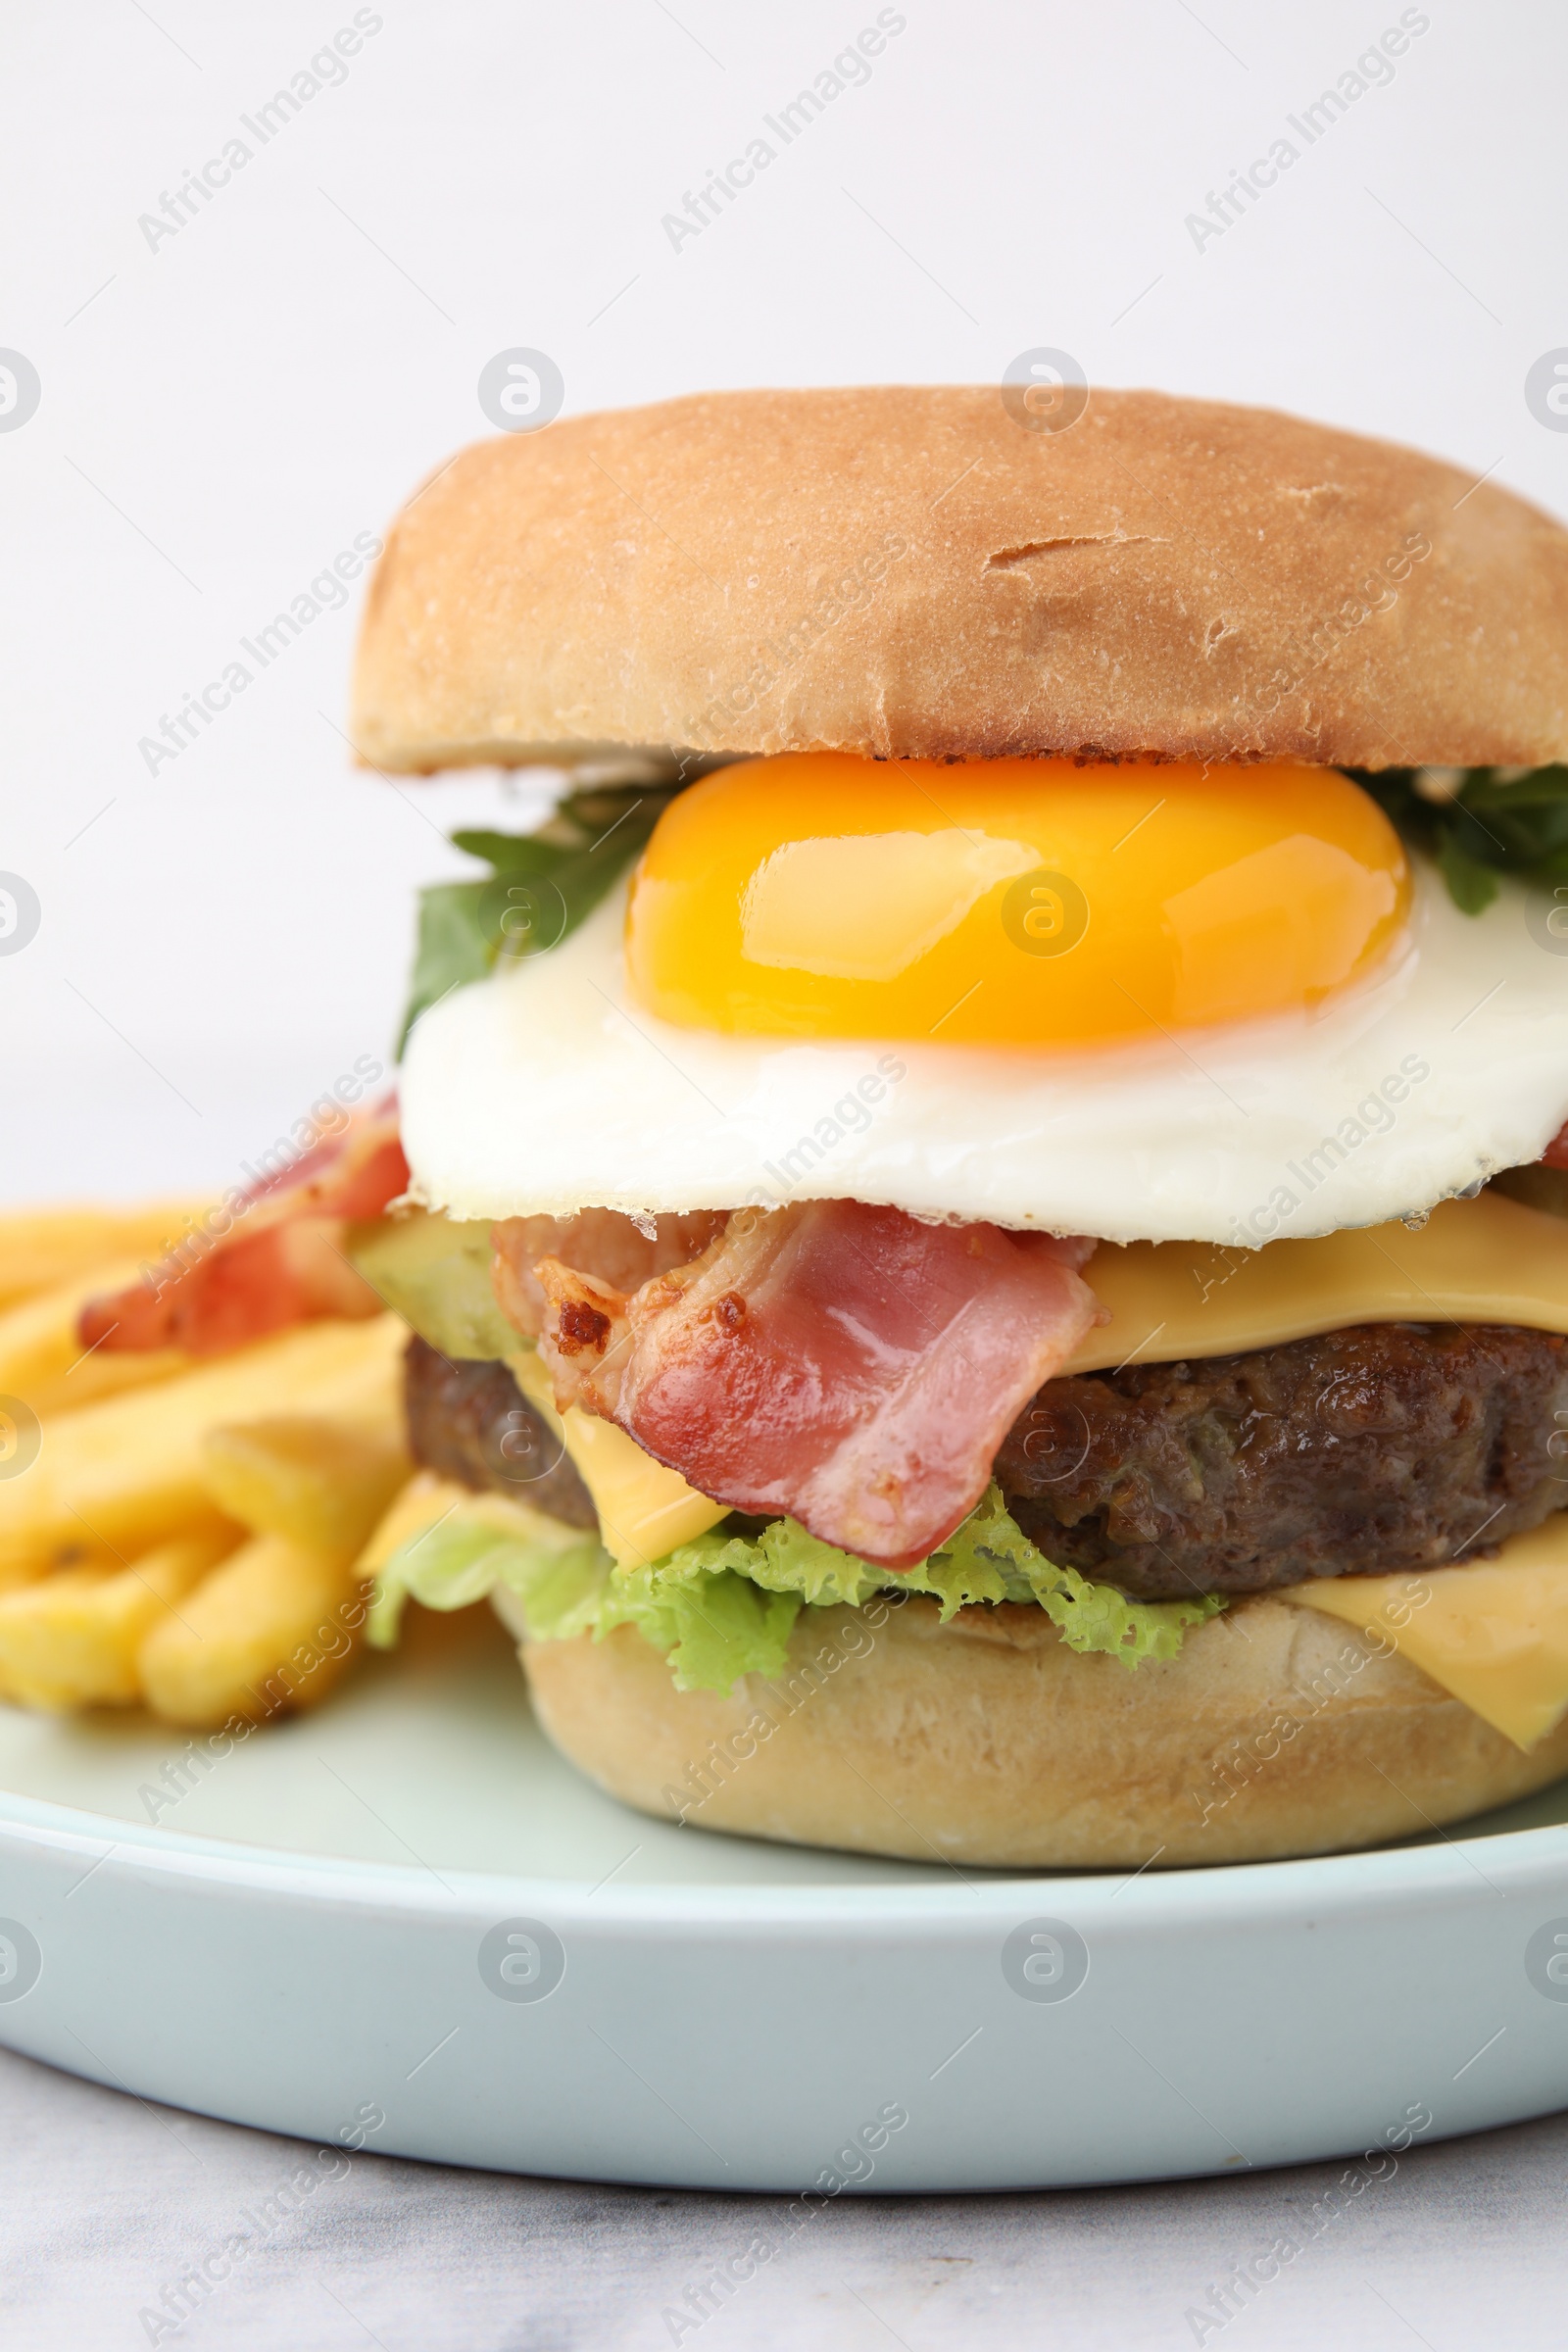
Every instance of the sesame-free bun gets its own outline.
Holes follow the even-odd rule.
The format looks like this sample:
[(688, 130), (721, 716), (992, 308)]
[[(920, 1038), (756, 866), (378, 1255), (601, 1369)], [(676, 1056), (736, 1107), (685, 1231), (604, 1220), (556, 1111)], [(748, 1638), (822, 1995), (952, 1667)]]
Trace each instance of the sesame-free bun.
[(675, 1690), (666, 1661), (633, 1630), (522, 1646), (536, 1715), (557, 1747), (612, 1794), (649, 1813), (741, 1835), (960, 1865), (1135, 1869), (1265, 1859), (1364, 1846), (1460, 1820), (1547, 1785), (1568, 1772), (1568, 1721), (1526, 1755), (1409, 1662), (1363, 1640), (1344, 1622), (1262, 1595), (1189, 1632), (1178, 1657), (1128, 1670), (1111, 1657), (1072, 1653), (1038, 1607), (968, 1608), (943, 1628), (935, 1601), (914, 1595), (888, 1612), (810, 1608), (797, 1620), (788, 1672), (769, 1683), (746, 1677), (728, 1696)]
[(625, 747), (753, 755), (827, 748), (887, 758), (1058, 754), (1311, 761), (1351, 765), (1538, 763), (1568, 756), (1568, 531), (1517, 497), (1411, 450), (1265, 412), (1147, 392), (1095, 391), (1068, 430), (1030, 430), (994, 386), (721, 392), (574, 419), (468, 447), (424, 485), (393, 527), (371, 584), (359, 651), (353, 728), (362, 760), (390, 770), (584, 759)]

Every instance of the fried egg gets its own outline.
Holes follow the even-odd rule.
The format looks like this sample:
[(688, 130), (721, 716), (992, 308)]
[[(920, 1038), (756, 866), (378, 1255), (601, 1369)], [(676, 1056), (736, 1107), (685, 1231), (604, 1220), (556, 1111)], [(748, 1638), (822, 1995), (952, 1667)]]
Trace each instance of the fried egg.
[(637, 873), (551, 951), (517, 959), (435, 1005), (415, 1028), (402, 1080), (403, 1132), (418, 1198), (464, 1219), (611, 1207), (635, 1215), (843, 1196), (921, 1216), (1135, 1240), (1259, 1244), (1417, 1214), (1504, 1167), (1536, 1158), (1568, 1115), (1568, 955), (1536, 896), (1508, 883), (1480, 917), (1454, 907), (1436, 870), (1407, 857), (1377, 806), (1348, 779), (1326, 769), (1076, 768), (1069, 762), (876, 763), (824, 755), (745, 763), (711, 776), (670, 804)]

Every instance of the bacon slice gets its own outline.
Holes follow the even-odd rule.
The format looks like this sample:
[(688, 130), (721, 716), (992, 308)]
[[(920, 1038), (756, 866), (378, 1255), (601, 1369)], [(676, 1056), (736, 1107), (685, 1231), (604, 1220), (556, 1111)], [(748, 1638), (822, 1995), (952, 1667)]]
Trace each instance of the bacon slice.
[(1077, 1272), (1095, 1243), (1007, 1233), (991, 1225), (932, 1226), (891, 1209), (836, 1200), (737, 1214), (700, 1259), (648, 1280), (633, 1296), (548, 1257), (534, 1269), (551, 1306), (542, 1346), (560, 1396), (616, 1421), (643, 1448), (707, 1495), (752, 1514), (794, 1517), (819, 1538), (891, 1569), (913, 1566), (951, 1534), (983, 1495), (998, 1448), (1020, 1409), (1105, 1313)]
[(547, 1297), (534, 1271), (541, 1258), (554, 1258), (620, 1293), (632, 1293), (657, 1275), (686, 1264), (701, 1254), (724, 1231), (729, 1211), (661, 1214), (649, 1220), (654, 1232), (620, 1212), (597, 1207), (564, 1219), (535, 1216), (498, 1220), (493, 1227), (493, 1288), (502, 1310), (523, 1335), (537, 1342), (546, 1326)]
[(389, 1098), (334, 1135), (321, 1138), (294, 1160), (243, 1193), (231, 1193), (133, 1286), (88, 1301), (77, 1321), (81, 1346), (119, 1352), (176, 1347), (196, 1355), (224, 1351), (303, 1320), (323, 1316), (364, 1317), (379, 1311), (380, 1300), (341, 1254), (341, 1237), (346, 1222), (379, 1215), (409, 1185), (409, 1171), (399, 1136), (395, 1098)]
[(1550, 1142), (1542, 1155), (1541, 1164), (1553, 1168), (1568, 1170), (1568, 1125), (1565, 1125)]

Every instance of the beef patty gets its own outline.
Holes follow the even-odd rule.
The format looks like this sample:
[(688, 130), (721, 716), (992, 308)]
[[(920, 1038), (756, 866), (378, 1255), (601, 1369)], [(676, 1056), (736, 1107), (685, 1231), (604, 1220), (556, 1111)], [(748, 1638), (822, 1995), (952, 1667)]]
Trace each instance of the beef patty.
[(1141, 1598), (1263, 1590), (1332, 1575), (1385, 1573), (1481, 1555), (1567, 1503), (1568, 1344), (1559, 1336), (1511, 1327), (1372, 1324), (1226, 1357), (1130, 1367), (1049, 1382), (1019, 1417), (999, 1454), (996, 1473), (1017, 1521), (1051, 1558), (1102, 1576)]
[[(1568, 1341), (1514, 1327), (1373, 1324), (1225, 1357), (1129, 1367), (1048, 1382), (1019, 1416), (997, 1457), (996, 1474), (1014, 1517), (1047, 1555), (1147, 1598), (1262, 1590), (1334, 1575), (1387, 1573), (1483, 1555), (1567, 1502)], [(418, 1462), (469, 1487), (508, 1493), (578, 1527), (597, 1524), (591, 1501), (575, 1470), (503, 1364), (448, 1360), (417, 1338), (408, 1348), (406, 1386), (411, 1446)]]
[(410, 1341), (405, 1359), (405, 1401), (411, 1450), (417, 1463), (475, 1491), (493, 1490), (521, 1500), (573, 1526), (596, 1530), (598, 1522), (588, 1492), (557, 1437), (522, 1395), (505, 1362), (449, 1359), (416, 1336)]

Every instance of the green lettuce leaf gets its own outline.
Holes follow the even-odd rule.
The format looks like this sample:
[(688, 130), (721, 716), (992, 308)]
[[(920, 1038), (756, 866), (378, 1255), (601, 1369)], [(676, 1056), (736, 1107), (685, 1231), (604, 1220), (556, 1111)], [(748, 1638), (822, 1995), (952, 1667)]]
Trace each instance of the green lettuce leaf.
[[(764, 1591), (741, 1574), (683, 1564), (679, 1550), (664, 1561), (640, 1571), (613, 1571), (608, 1579), (591, 1627), (562, 1626), (561, 1631), (590, 1630), (598, 1640), (619, 1625), (630, 1625), (666, 1658), (677, 1690), (705, 1689), (727, 1693), (740, 1677), (752, 1672), (771, 1681), (785, 1672), (791, 1632), (803, 1605), (799, 1594)], [(556, 1627), (546, 1628), (529, 1609), (529, 1632), (539, 1639), (561, 1638)]]
[(488, 1495), (451, 1513), (395, 1551), (376, 1577), (366, 1629), (373, 1647), (395, 1646), (407, 1598), (443, 1612), (471, 1605), (503, 1587), (520, 1600), (530, 1638), (541, 1641), (605, 1636), (619, 1625), (630, 1625), (669, 1661), (677, 1688), (727, 1690), (747, 1672), (772, 1677), (784, 1669), (790, 1633), (802, 1604), (798, 1595), (764, 1592), (741, 1576), (672, 1559), (637, 1572), (616, 1571), (608, 1551), (593, 1538), (563, 1539), (553, 1522), (531, 1527), (516, 1507)]
[(1224, 1610), (1225, 1598), (1212, 1594), (1158, 1602), (1132, 1599), (1114, 1587), (1091, 1581), (1072, 1567), (1052, 1563), (1022, 1532), (1006, 1509), (1000, 1490), (994, 1484), (980, 1507), (961, 1525), (937, 1558), (952, 1560), (958, 1575), (971, 1575), (970, 1565), (995, 1564), (1013, 1585), (1007, 1597), (1018, 1597), (1014, 1580), (1026, 1582), (1031, 1596), (1047, 1612), (1068, 1645), (1077, 1652), (1114, 1655), (1130, 1670), (1149, 1658), (1171, 1658), (1179, 1652), (1186, 1631)]
[(1568, 882), (1568, 765), (1557, 763), (1534, 769), (1484, 767), (1440, 772), (1452, 797), (1430, 798), (1418, 785), (1434, 772), (1411, 767), (1347, 771), (1376, 800), (1403, 835), (1438, 863), (1453, 901), (1466, 913), (1480, 914), (1497, 895), (1499, 874), (1549, 889)]
[(1177, 1654), (1187, 1630), (1224, 1608), (1219, 1596), (1143, 1603), (1048, 1560), (1022, 1533), (996, 1488), (936, 1554), (898, 1576), (817, 1540), (791, 1519), (772, 1522), (756, 1535), (710, 1530), (642, 1571), (617, 1570), (598, 1543), (542, 1534), (506, 1524), (511, 1507), (486, 1496), (466, 1515), (460, 1509), (395, 1553), (377, 1577), (368, 1636), (379, 1647), (393, 1644), (407, 1594), (437, 1610), (466, 1606), (502, 1586), (518, 1597), (531, 1639), (605, 1638), (617, 1626), (631, 1626), (668, 1660), (677, 1689), (728, 1691), (745, 1673), (774, 1679), (786, 1670), (790, 1636), (802, 1607), (862, 1606), (880, 1592), (912, 1591), (937, 1597), (944, 1624), (965, 1605), (1011, 1601), (1042, 1606), (1071, 1649), (1116, 1656), (1125, 1667)]
[(454, 989), (484, 979), (498, 963), (547, 952), (577, 928), (643, 849), (676, 786), (630, 784), (582, 789), (567, 795), (545, 824), (529, 836), (515, 836), (485, 829), (461, 830), (450, 836), (455, 846), (493, 867), (491, 878), (436, 884), (420, 892), (416, 959), (397, 1054), (401, 1056), (411, 1028), (421, 1013)]
[(798, 1593), (808, 1605), (863, 1605), (877, 1591), (907, 1590), (937, 1597), (944, 1624), (965, 1605), (1010, 1601), (1041, 1605), (1073, 1650), (1115, 1655), (1126, 1667), (1178, 1653), (1186, 1630), (1218, 1612), (1225, 1604), (1216, 1595), (1162, 1602), (1138, 1601), (1048, 1559), (1017, 1526), (994, 1484), (984, 1500), (934, 1555), (896, 1575), (819, 1541), (790, 1519), (772, 1523), (755, 1537), (727, 1535), (721, 1526), (680, 1547), (651, 1573), (666, 1577), (697, 1572), (738, 1574), (772, 1592)]
[(373, 1647), (395, 1647), (408, 1597), (440, 1612), (462, 1608), (486, 1598), (500, 1586), (519, 1595), (533, 1625), (535, 1613), (552, 1627), (551, 1639), (586, 1629), (593, 1616), (612, 1562), (596, 1538), (574, 1538), (549, 1521), (537, 1530), (502, 1500), (476, 1497), (473, 1510), (458, 1509), (408, 1542), (387, 1560), (375, 1578), (366, 1634)]

